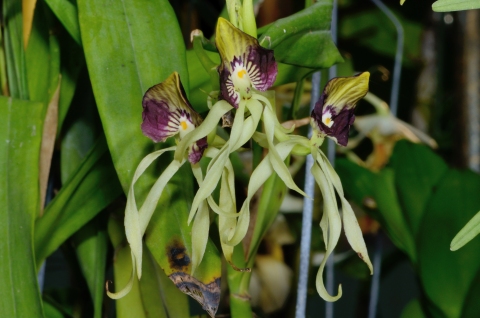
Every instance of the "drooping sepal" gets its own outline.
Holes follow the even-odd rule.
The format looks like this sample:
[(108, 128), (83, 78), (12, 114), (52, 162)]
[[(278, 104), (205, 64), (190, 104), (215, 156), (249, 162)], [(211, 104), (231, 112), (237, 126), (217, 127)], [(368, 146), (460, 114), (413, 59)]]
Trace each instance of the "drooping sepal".
[[(143, 133), (155, 142), (163, 142), (168, 138), (178, 134), (180, 139), (197, 127), (202, 123), (202, 119), (198, 113), (192, 108), (187, 98), (178, 73), (174, 71), (165, 81), (150, 88), (145, 94), (142, 101), (143, 111), (142, 115), (143, 121), (141, 127)], [(203, 152), (207, 147), (207, 143), (205, 137), (194, 143), (189, 151), (189, 162), (196, 163), (201, 159)]]
[(311, 114), (311, 123), (316, 133), (322, 137), (326, 136), (330, 138), (340, 145), (346, 146), (348, 142), (348, 138), (349, 130), (355, 119), (354, 113), (354, 109), (358, 101), (365, 96), (368, 91), (369, 72), (364, 72), (352, 77), (334, 78), (328, 82), (320, 98)]
[(235, 107), (238, 108), (240, 99), (250, 99), (253, 89), (264, 91), (273, 85), (277, 74), (277, 65), (275, 61), (273, 51), (260, 46), (257, 39), (245, 33), (223, 18), (219, 18), (216, 31), (216, 43), (222, 62), (219, 67), (221, 96)]

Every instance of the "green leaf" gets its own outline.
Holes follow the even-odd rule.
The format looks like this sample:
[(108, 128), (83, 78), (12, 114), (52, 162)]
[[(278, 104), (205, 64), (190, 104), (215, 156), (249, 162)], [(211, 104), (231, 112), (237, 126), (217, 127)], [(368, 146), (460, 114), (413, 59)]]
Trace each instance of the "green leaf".
[(406, 305), (402, 312), (401, 317), (402, 318), (426, 318), (426, 317), (424, 313), (420, 302), (419, 299), (413, 299)]
[(396, 145), (388, 166), (395, 170), (395, 183), (398, 196), (405, 218), (409, 225), (410, 229), (414, 236), (418, 235), (419, 227), (421, 222), (427, 205), (435, 190), (436, 185), (447, 172), (448, 168), (444, 161), (427, 147), (423, 145), (415, 144), (405, 141), (400, 141)]
[(164, 271), (159, 266), (148, 249), (145, 248), (143, 263), (144, 264), (143, 273), (145, 278), (140, 280), (140, 289), (142, 296), (142, 302), (148, 317), (156, 317), (160, 318), (165, 317), (177, 317), (181, 318), (190, 316), (188, 299), (187, 295), (182, 293), (166, 275)]
[[(58, 133), (61, 132), (65, 118), (72, 102), (77, 86), (77, 82), (82, 80), (81, 79), (82, 70), (86, 74), (87, 72), (85, 66), (85, 60), (82, 48), (75, 43), (70, 37), (64, 35), (64, 36), (60, 38), (61, 52), (63, 51), (61, 65), (61, 81), (59, 102), (58, 109)], [(83, 91), (80, 87), (79, 89), (80, 95), (84, 96)], [(91, 85), (89, 81), (89, 89), (91, 92)]]
[(432, 10), (438, 12), (445, 12), (465, 10), (470, 10), (479, 9), (480, 7), (480, 2), (476, 0), (438, 0), (432, 4)]
[(45, 0), (45, 1), (54, 13), (77, 44), (81, 46), (80, 28), (78, 18), (78, 10), (77, 5), (75, 0)]
[(0, 306), (3, 317), (43, 317), (43, 313), (37, 280), (32, 238), (34, 220), (39, 210), (39, 157), (43, 124), (41, 120), (44, 104), (3, 97), (0, 97), (0, 137), (2, 141), (2, 148), (0, 152), (0, 175), (2, 181), (0, 185), (0, 243), (0, 258), (2, 262), (0, 269), (0, 280), (2, 284), (0, 295)]
[(480, 212), (476, 212), (478, 213), (470, 220), (468, 222), (456, 235), (452, 241), (450, 246), (450, 250), (455, 251), (459, 249), (469, 242), (474, 238), (480, 233)]
[(29, 96), (30, 100), (42, 102), (48, 104), (58, 86), (60, 70), (60, 47), (58, 37), (54, 31), (54, 16), (44, 2), (40, 0), (36, 3), (31, 33), (25, 55)]
[(121, 194), (121, 189), (107, 149), (105, 140), (100, 138), (86, 157), (81, 165), (65, 184), (60, 191), (46, 208), (43, 217), (39, 218), (35, 225), (35, 253), (38, 265), (67, 239), (96, 215), (106, 207), (116, 198)]
[(79, 94), (76, 95), (71, 104), (69, 113), (65, 120), (61, 141), (60, 165), (61, 177), (62, 183), (66, 183), (71, 174), (76, 171), (90, 150), (94, 146), (95, 142), (102, 133), (102, 128), (101, 123), (95, 103), (92, 89), (87, 77), (86, 68), (79, 80), (78, 87)]
[[(396, 53), (397, 33), (395, 26), (387, 16), (381, 11), (377, 9), (372, 9), (353, 14), (345, 17), (340, 20), (339, 31), (339, 36), (347, 40), (356, 42), (372, 51), (394, 58)], [(404, 29), (405, 39), (403, 57), (403, 64), (407, 66), (412, 66), (416, 64), (418, 59), (420, 59), (423, 27), (420, 23), (414, 22), (404, 18), (399, 12), (392, 10), (401, 23)]]
[(285, 18), (278, 20), (270, 25), (258, 30), (261, 35), (259, 42), (264, 46), (274, 50), (276, 60), (286, 64), (290, 64), (298, 66), (318, 69), (323, 68), (327, 68), (343, 60), (335, 45), (331, 36), (330, 26), (331, 22), (332, 0), (320, 0), (313, 5), (297, 13)]
[(94, 306), (94, 317), (98, 318), (102, 318), (102, 307), (105, 283), (105, 272), (107, 253), (107, 243), (106, 224), (102, 219), (97, 217), (83, 227), (73, 235), (73, 241), (76, 247), (76, 253), (81, 270), (86, 280)]
[(480, 314), (480, 305), (478, 301), (480, 294), (480, 268), (476, 274), (475, 279), (471, 281), (469, 289), (463, 305), (461, 317), (472, 318), (478, 317)]
[(480, 188), (480, 176), (470, 171), (458, 171), (452, 169), (442, 178), (428, 204), (422, 221), (417, 241), (419, 259), (418, 263), (419, 277), (427, 297), (435, 306), (428, 305), (430, 310), (439, 310), (447, 317), (460, 317), (465, 300), (480, 267), (480, 256), (477, 252), (480, 248), (480, 240), (474, 240), (460, 250), (453, 253), (448, 248), (452, 237), (480, 208), (480, 196), (477, 195)]
[(28, 99), (29, 95), (27, 81), (25, 61), (25, 55), (23, 39), (22, 14), (22, 2), (15, 0), (5, 0), (3, 3), (4, 42), (6, 59), (7, 77), (10, 96), (21, 99)]
[(167, 0), (154, 1), (140, 0), (111, 1), (87, 0), (78, 2), (80, 27), (87, 65), (101, 118), (114, 164), (125, 193), (127, 192), (136, 167), (143, 157), (153, 150), (153, 142), (143, 135), (140, 128), (142, 117), (142, 97), (148, 88), (164, 80), (175, 70), (179, 73), (186, 91), (189, 91), (188, 73), (185, 58), (185, 47), (175, 14)]
[(43, 306), (45, 317), (50, 318), (65, 318), (65, 316), (63, 312), (49, 302), (48, 301), (44, 301), (43, 304)]

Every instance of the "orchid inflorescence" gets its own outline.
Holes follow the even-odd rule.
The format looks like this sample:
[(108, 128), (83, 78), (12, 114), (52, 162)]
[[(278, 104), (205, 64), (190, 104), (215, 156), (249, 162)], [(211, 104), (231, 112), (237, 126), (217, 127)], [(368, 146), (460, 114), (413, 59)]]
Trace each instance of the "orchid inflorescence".
[[(250, 202), (255, 194), (273, 173), (277, 174), (288, 188), (302, 195), (307, 196), (295, 183), (284, 161), (291, 154), (312, 155), (315, 162), (311, 171), (323, 195), (324, 213), (320, 223), (326, 247), (326, 254), (317, 276), (317, 291), (325, 300), (334, 301), (341, 297), (341, 286), (336, 297), (329, 295), (324, 286), (322, 275), (327, 258), (331, 254), (339, 239), (342, 223), (348, 240), (353, 249), (368, 266), (373, 271), (359, 226), (351, 206), (345, 198), (339, 177), (326, 157), (319, 147), (327, 136), (343, 147), (347, 144), (349, 129), (355, 118), (353, 112), (356, 104), (368, 91), (369, 72), (365, 72), (352, 77), (335, 78), (328, 82), (311, 115), (312, 135), (311, 139), (292, 134), (294, 127), (287, 129), (281, 125), (275, 113), (273, 92), (267, 91), (275, 81), (277, 73), (277, 64), (272, 50), (261, 47), (255, 37), (249, 35), (221, 17), (217, 23), (215, 43), (222, 61), (217, 69), (220, 82), (217, 102), (212, 103), (208, 114), (204, 120), (192, 107), (187, 98), (178, 74), (174, 72), (165, 81), (150, 88), (145, 94), (143, 100), (143, 122), (141, 128), (144, 134), (155, 142), (164, 142), (167, 138), (176, 137), (177, 145), (148, 154), (137, 167), (128, 193), (125, 217), (126, 236), (131, 248), (133, 270), (140, 280), (142, 265), (142, 238), (164, 188), (181, 166), (189, 162), (199, 187), (191, 206), (188, 222), (192, 222), (192, 274), (201, 261), (207, 244), (210, 224), (210, 209), (217, 214), (221, 246), (227, 262), (237, 270), (249, 270), (237, 268), (232, 259), (233, 249), (246, 235), (250, 220)], [(237, 213), (233, 166), (230, 160), (230, 154), (240, 149), (252, 139), (268, 151), (251, 175), (245, 200)], [(154, 184), (142, 206), (138, 209), (135, 199), (134, 184), (153, 161), (166, 152), (174, 152), (173, 159)], [(233, 111), (234, 115), (229, 138), (225, 140), (216, 134), (219, 121)], [(113, 298), (120, 298), (130, 291), (133, 283), (133, 275), (128, 285), (119, 293), (108, 293)], [(211, 158), (206, 169), (202, 169), (200, 162), (203, 157)], [(220, 190), (218, 202), (211, 195), (218, 185)], [(342, 217), (339, 212), (335, 192), (340, 197), (342, 209)], [(256, 129), (263, 122), (263, 133)], [(202, 36), (200, 31), (193, 36)]]

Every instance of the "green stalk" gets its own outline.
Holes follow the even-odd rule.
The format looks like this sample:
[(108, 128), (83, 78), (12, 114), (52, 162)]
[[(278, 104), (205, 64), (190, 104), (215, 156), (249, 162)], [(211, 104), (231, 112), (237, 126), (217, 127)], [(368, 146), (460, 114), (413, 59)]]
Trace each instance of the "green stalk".
[[(247, 318), (254, 317), (253, 314), (250, 301), (249, 286), (251, 275), (251, 271), (246, 271), (242, 272), (234, 270), (231, 266), (227, 265), (227, 278), (230, 291), (230, 309), (232, 318)], [(242, 244), (239, 245), (235, 246), (233, 254), (233, 261), (239, 268), (251, 268), (255, 262), (253, 257), (248, 264), (245, 260), (243, 248)]]
[(196, 55), (202, 65), (209, 75), (211, 80), (212, 90), (217, 92), (220, 88), (219, 87), (220, 80), (219, 79), (219, 75), (217, 71), (217, 63), (213, 62), (205, 51), (203, 46), (205, 39), (201, 30), (196, 30), (192, 32), (192, 38), (193, 48)]
[(253, 37), (257, 38), (257, 29), (255, 17), (252, 0), (244, 0), (243, 3), (242, 9), (243, 31)]

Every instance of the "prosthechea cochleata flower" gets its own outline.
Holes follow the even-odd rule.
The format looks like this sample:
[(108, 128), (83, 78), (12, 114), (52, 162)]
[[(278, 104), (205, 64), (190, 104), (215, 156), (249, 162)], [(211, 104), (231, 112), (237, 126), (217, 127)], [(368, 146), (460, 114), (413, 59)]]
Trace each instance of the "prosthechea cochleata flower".
[[(142, 206), (138, 210), (134, 193), (134, 186), (136, 182), (153, 161), (166, 152), (176, 150), (177, 145), (156, 151), (148, 155), (141, 161), (136, 170), (128, 192), (125, 214), (125, 224), (126, 236), (131, 248), (131, 253), (133, 269), (131, 278), (126, 287), (117, 293), (108, 293), (110, 297), (115, 299), (123, 297), (131, 290), (135, 271), (140, 280), (142, 265), (142, 238), (163, 191), (168, 182), (178, 170), (187, 160), (191, 163), (192, 167), (196, 167), (208, 145), (205, 136), (188, 146), (180, 161), (173, 160), (164, 170), (149, 192)], [(178, 73), (173, 72), (165, 81), (150, 88), (144, 95), (142, 104), (143, 108), (143, 121), (141, 128), (144, 134), (155, 142), (163, 142), (170, 137), (176, 137), (179, 142), (203, 122), (199, 114), (195, 112), (186, 98)], [(196, 255), (192, 252), (192, 272), (199, 262), (204, 252), (195, 249)], [(197, 246), (206, 243), (208, 236), (208, 231), (204, 235), (195, 238)], [(208, 207), (203, 201), (198, 212), (208, 219)], [(193, 225), (192, 232), (196, 231), (198, 227), (205, 227), (205, 219)]]
[[(227, 202), (235, 202), (233, 197), (227, 200), (222, 194), (219, 199), (224, 200), (223, 204), (216, 205), (209, 197), (221, 178), (227, 177), (223, 172), (230, 154), (241, 147), (252, 138), (260, 121), (263, 121), (271, 166), (288, 187), (304, 195), (303, 191), (295, 184), (286, 166), (274, 145), (289, 131), (283, 128), (278, 121), (272, 104), (273, 96), (264, 92), (273, 85), (277, 74), (277, 67), (272, 50), (261, 47), (256, 38), (245, 33), (223, 18), (219, 18), (217, 25), (215, 42), (221, 58), (221, 63), (218, 69), (220, 80), (220, 101), (213, 105), (210, 112), (216, 112), (221, 102), (226, 102), (236, 109), (229, 140), (218, 150), (207, 168), (205, 178), (196, 194), (192, 204), (190, 219), (204, 200), (209, 200), (210, 207), (219, 214), (219, 229), (223, 252), (227, 260), (231, 263), (231, 255), (234, 246), (241, 242), (247, 231), (250, 217), (248, 208), (242, 210), (237, 214), (225, 207)], [(227, 181), (220, 182), (226, 188)], [(185, 140), (184, 145), (188, 144), (192, 140)]]
[[(287, 135), (287, 139), (274, 145), (283, 160), (291, 153), (302, 155), (312, 154), (314, 161), (311, 171), (322, 193), (324, 204), (323, 215), (320, 223), (326, 248), (325, 256), (320, 266), (316, 280), (317, 290), (322, 298), (328, 301), (335, 301), (342, 296), (341, 286), (336, 296), (329, 295), (325, 288), (323, 281), (323, 270), (327, 260), (337, 243), (341, 232), (342, 222), (347, 239), (352, 248), (367, 265), (372, 273), (373, 270), (357, 219), (349, 203), (345, 198), (340, 179), (325, 155), (319, 148), (327, 136), (341, 146), (345, 146), (348, 141), (349, 130), (354, 121), (355, 117), (353, 112), (357, 102), (364, 97), (368, 90), (369, 73), (365, 72), (353, 77), (335, 78), (328, 82), (321, 97), (315, 106), (311, 114), (310, 120), (313, 130), (311, 140), (301, 136)], [(266, 173), (274, 171), (267, 158), (270, 152), (258, 166), (252, 174), (249, 184), (247, 201), (251, 199), (252, 195), (266, 181)], [(257, 132), (254, 137), (261, 144), (265, 144), (265, 136)], [(342, 211), (342, 217), (339, 212), (335, 193), (337, 193), (341, 201)], [(248, 203), (242, 207), (242, 209), (248, 209)]]

